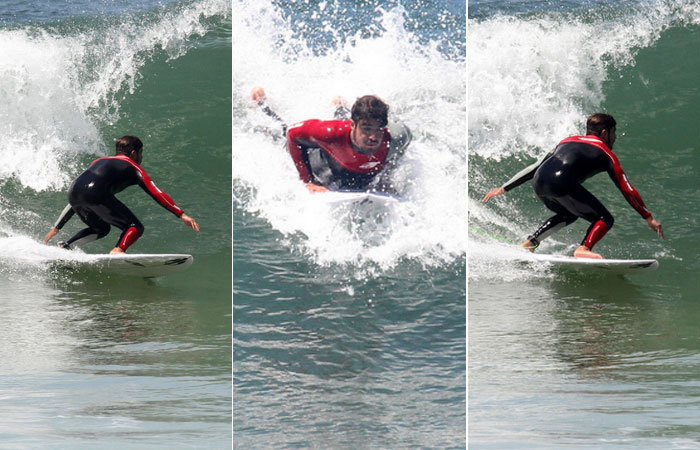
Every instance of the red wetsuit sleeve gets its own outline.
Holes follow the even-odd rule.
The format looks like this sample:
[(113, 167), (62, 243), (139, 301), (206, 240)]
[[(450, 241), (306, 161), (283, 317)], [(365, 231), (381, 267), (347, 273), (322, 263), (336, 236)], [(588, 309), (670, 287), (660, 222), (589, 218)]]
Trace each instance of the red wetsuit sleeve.
[(309, 140), (312, 134), (313, 125), (320, 120), (309, 120), (304, 122), (291, 125), (287, 131), (287, 145), (289, 153), (299, 174), (300, 179), (305, 183), (311, 182), (311, 171), (306, 162), (305, 145), (302, 144)]
[(137, 181), (140, 187), (145, 191), (157, 202), (166, 209), (179, 217), (185, 212), (176, 205), (172, 198), (166, 193), (157, 187), (145, 170), (128, 157), (121, 155), (117, 155), (116, 158), (126, 161), (134, 167), (138, 174)]
[(329, 126), (327, 122), (316, 119), (312, 119), (306, 121), (291, 125), (287, 131), (287, 144), (288, 150), (302, 181), (308, 183), (312, 181), (311, 171), (307, 161), (306, 149), (310, 147), (319, 147), (314, 141), (326, 141), (334, 137), (337, 130), (335, 126)]
[(620, 165), (618, 158), (609, 150), (607, 153), (611, 160), (611, 164), (608, 172), (610, 177), (620, 190), (625, 198), (632, 207), (645, 219), (652, 215), (650, 211), (646, 207), (640, 195), (627, 178)]
[(72, 217), (75, 213), (70, 204), (68, 204), (61, 213), (54, 225), (55, 228), (60, 230)]
[(158, 188), (149, 176), (141, 168), (140, 172), (142, 183), (140, 183), (141, 187), (159, 203), (163, 207), (174, 214), (179, 217), (185, 212), (176, 205), (172, 198), (166, 193)]

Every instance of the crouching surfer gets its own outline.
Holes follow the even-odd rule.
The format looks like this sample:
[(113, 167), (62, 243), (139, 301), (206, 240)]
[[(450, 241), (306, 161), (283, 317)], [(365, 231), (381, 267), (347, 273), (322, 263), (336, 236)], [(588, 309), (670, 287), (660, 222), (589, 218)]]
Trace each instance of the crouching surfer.
[(554, 150), (518, 173), (505, 184), (487, 193), (482, 201), (486, 202), (495, 196), (503, 194), (532, 178), (535, 192), (540, 199), (555, 215), (546, 220), (521, 246), (533, 251), (543, 239), (581, 217), (591, 223), (581, 244), (574, 252), (575, 257), (597, 258), (602, 259), (601, 255), (592, 251), (593, 247), (612, 228), (614, 218), (597, 198), (582, 186), (583, 181), (605, 170), (628, 202), (646, 221), (650, 228), (663, 238), (662, 226), (652, 215), (646, 207), (640, 195), (628, 180), (612, 150), (616, 137), (616, 123), (613, 117), (607, 114), (597, 113), (588, 118), (586, 136), (573, 136), (561, 141)]
[(105, 237), (110, 232), (110, 225), (123, 230), (116, 245), (109, 254), (124, 253), (143, 233), (144, 227), (136, 217), (115, 195), (130, 186), (137, 184), (157, 202), (166, 209), (182, 220), (185, 225), (196, 231), (201, 230), (195, 220), (184, 213), (167, 194), (158, 188), (140, 165), (142, 161), (143, 145), (139, 138), (132, 136), (124, 136), (117, 140), (115, 156), (103, 157), (93, 161), (89, 167), (73, 181), (68, 192), (69, 203), (63, 211), (54, 226), (43, 239), (46, 245), (76, 213), (87, 226), (65, 242), (59, 242), (59, 246), (68, 249)]

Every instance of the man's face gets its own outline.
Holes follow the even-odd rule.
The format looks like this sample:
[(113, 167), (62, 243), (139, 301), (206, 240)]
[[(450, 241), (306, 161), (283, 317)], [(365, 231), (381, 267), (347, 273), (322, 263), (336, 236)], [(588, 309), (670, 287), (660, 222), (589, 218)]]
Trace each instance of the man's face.
[(385, 127), (379, 119), (362, 119), (357, 122), (358, 123), (352, 122), (350, 135), (352, 143), (362, 152), (371, 153), (378, 150), (384, 137)]

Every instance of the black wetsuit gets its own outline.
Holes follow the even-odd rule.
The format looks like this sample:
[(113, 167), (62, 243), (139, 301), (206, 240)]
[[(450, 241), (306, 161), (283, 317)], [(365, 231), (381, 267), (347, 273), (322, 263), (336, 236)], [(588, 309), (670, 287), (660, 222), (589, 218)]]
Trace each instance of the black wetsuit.
[(160, 204), (178, 217), (184, 213), (165, 192), (161, 191), (141, 167), (128, 157), (121, 155), (96, 159), (72, 184), (68, 192), (69, 204), (64, 210), (54, 226), (60, 230), (70, 218), (76, 213), (88, 227), (78, 232), (64, 244), (69, 247), (73, 244), (78, 245), (104, 237), (109, 234), (111, 224), (122, 230), (117, 246), (125, 250), (143, 234), (144, 227), (132, 212), (113, 195), (128, 187), (137, 184)]
[(528, 180), (533, 178), (533, 185), (536, 193), (546, 206), (556, 214), (543, 223), (535, 233), (527, 238), (534, 246), (560, 228), (570, 224), (580, 217), (592, 223), (581, 244), (591, 248), (603, 237), (612, 226), (614, 221), (613, 217), (600, 201), (580, 184), (587, 179), (605, 170), (632, 207), (645, 219), (651, 215), (635, 188), (628, 181), (615, 154), (596, 135), (570, 137), (560, 142), (554, 151), (519, 173), (502, 187), (508, 191)]

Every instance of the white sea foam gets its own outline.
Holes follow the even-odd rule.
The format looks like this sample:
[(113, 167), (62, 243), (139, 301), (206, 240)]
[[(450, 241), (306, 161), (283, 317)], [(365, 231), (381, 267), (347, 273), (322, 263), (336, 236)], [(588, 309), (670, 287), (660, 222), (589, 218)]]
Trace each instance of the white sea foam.
[[(368, 262), (390, 268), (406, 257), (427, 265), (439, 265), (452, 262), (466, 253), (465, 224), (466, 220), (465, 151), (465, 68), (463, 60), (451, 60), (440, 53), (436, 45), (421, 45), (404, 24), (405, 11), (400, 7), (378, 12), (375, 26), (383, 32), (364, 37), (360, 33), (345, 40), (337, 39), (322, 52), (313, 51), (307, 41), (294, 35), (292, 23), (270, 2), (249, 1), (238, 4), (233, 19), (233, 82), (234, 96), (233, 165), (234, 185), (240, 188), (234, 196), (239, 207), (263, 217), (284, 236), (283, 242), (320, 264), (346, 263), (360, 265)], [(415, 137), (393, 179), (408, 201), (390, 208), (383, 224), (366, 224), (370, 229), (355, 227), (345, 213), (309, 202), (309, 195), (301, 182), (283, 144), (251, 130), (257, 124), (275, 125), (247, 100), (253, 86), (265, 86), (271, 106), (290, 123), (312, 118), (332, 118), (332, 97), (340, 94), (351, 103), (356, 97), (371, 93), (381, 96), (390, 106), (392, 115), (407, 124)], [(382, 234), (380, 238), (368, 240), (367, 234)]]
[(497, 161), (508, 155), (536, 156), (539, 151), (552, 147), (552, 137), (579, 132), (586, 116), (600, 106), (605, 97), (602, 88), (611, 68), (634, 64), (634, 59), (638, 51), (653, 44), (667, 27), (700, 23), (700, 6), (686, 2), (656, 1), (629, 17), (619, 16), (612, 20), (585, 21), (555, 16), (515, 17), (497, 16), (487, 20), (470, 22), (468, 46), (469, 64), (469, 152)]

